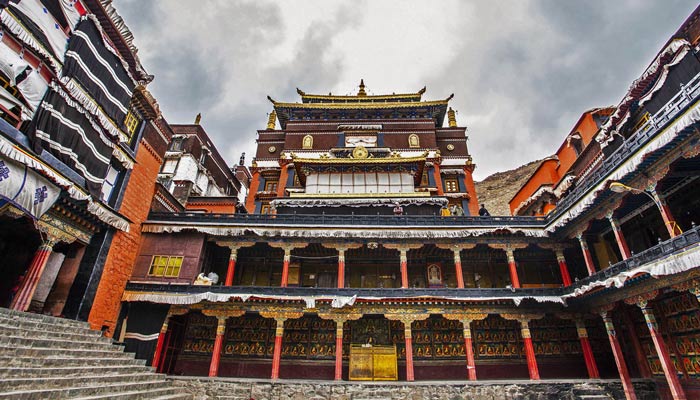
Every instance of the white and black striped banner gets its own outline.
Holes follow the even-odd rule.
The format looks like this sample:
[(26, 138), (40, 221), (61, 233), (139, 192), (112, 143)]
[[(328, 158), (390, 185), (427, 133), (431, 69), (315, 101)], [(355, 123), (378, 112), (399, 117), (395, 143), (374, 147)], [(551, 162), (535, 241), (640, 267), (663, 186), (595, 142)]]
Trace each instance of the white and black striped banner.
[(107, 48), (95, 18), (83, 17), (75, 28), (68, 47), (62, 72), (61, 83), (53, 83), (35, 115), (33, 132), (36, 147), (46, 149), (85, 178), (88, 189), (92, 195), (99, 198), (102, 185), (109, 166), (115, 144), (124, 139), (123, 124), (135, 84), (126, 70), (122, 61), (112, 50)]

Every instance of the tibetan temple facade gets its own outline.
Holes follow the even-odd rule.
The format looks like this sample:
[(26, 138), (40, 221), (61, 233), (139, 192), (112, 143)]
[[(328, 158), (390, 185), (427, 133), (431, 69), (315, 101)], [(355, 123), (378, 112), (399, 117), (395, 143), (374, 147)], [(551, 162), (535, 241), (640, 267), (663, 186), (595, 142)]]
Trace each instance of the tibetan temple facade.
[[(488, 379), (621, 378), (628, 398), (635, 398), (632, 377), (654, 380), (661, 396), (677, 398), (698, 397), (700, 380), (700, 246), (699, 211), (700, 169), (700, 70), (697, 11), (661, 50), (617, 106), (590, 110), (583, 114), (556, 154), (517, 194), (519, 216), (480, 216), (472, 178), (475, 165), (467, 148), (465, 127), (458, 127), (448, 100), (424, 100), (425, 89), (408, 94), (368, 95), (362, 82), (356, 95), (345, 96), (308, 94), (300, 89), (298, 102), (273, 102), (266, 130), (260, 130), (244, 213), (152, 212), (142, 226), (143, 241), (125, 294), (118, 331), (129, 349), (152, 361), (160, 372), (176, 375), (337, 380), (475, 380)], [(201, 274), (218, 274), (220, 282), (204, 282)]]
[(227, 165), (200, 124), (169, 125), (146, 87), (152, 79), (140, 65), (130, 33), (108, 0), (0, 1), (0, 80), (0, 256), (0, 301), (4, 306), (88, 321), (162, 372), (173, 375), (278, 379), (439, 381), (579, 379), (620, 378), (627, 399), (636, 399), (633, 378), (655, 383), (660, 398), (700, 398), (700, 227), (700, 8), (694, 11), (622, 96), (618, 105), (585, 111), (552, 157), (545, 160), (510, 202), (512, 216), (481, 216), (472, 175), (476, 166), (467, 146), (466, 127), (459, 127), (448, 96), (425, 100), (426, 89), (404, 94), (369, 95), (362, 80), (356, 95), (310, 94), (298, 89), (299, 99), (273, 103), (266, 129), (257, 132), (257, 151), (250, 167)]

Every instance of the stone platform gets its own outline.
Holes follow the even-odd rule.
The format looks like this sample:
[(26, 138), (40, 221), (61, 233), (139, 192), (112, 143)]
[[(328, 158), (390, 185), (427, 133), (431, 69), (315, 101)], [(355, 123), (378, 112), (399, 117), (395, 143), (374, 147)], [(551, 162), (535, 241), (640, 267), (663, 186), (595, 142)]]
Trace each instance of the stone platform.
[[(455, 381), (389, 382), (366, 382), (291, 380), (281, 380), (277, 381), (235, 378), (171, 377), (174, 385), (181, 387), (196, 399), (265, 400), (458, 400), (466, 399), (475, 400), (596, 400), (625, 399), (619, 380), (558, 380), (526, 381), (479, 381), (475, 382)], [(636, 380), (634, 384), (638, 400), (655, 400), (659, 398), (653, 381), (643, 380)]]

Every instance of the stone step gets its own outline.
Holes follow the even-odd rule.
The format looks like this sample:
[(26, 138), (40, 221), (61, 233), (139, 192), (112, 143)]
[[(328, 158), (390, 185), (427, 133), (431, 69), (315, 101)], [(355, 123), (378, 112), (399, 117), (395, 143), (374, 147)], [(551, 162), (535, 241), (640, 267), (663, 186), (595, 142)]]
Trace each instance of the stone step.
[(86, 386), (78, 387), (45, 389), (41, 388), (30, 390), (16, 390), (0, 393), (0, 399), (44, 400), (79, 398), (110, 395), (114, 398), (124, 398), (120, 395), (131, 393), (129, 398), (138, 399), (145, 399), (150, 397), (143, 395), (158, 389), (163, 395), (178, 393), (174, 387), (168, 387), (168, 382), (161, 379), (147, 381), (130, 383), (131, 382), (122, 382), (114, 384), (105, 384), (100, 381), (94, 382), (87, 382)]
[(77, 358), (90, 357), (127, 358), (133, 358), (135, 354), (122, 352), (112, 349), (105, 350), (91, 349), (70, 349), (56, 348), (34, 347), (12, 347), (4, 344), (0, 344), (0, 355), (5, 356), (49, 358)]
[(0, 317), (12, 319), (19, 319), (27, 321), (35, 321), (49, 324), (57, 326), (68, 326), (89, 328), (89, 324), (83, 321), (79, 321), (63, 318), (39, 314), (11, 310), (4, 308), (0, 308)]
[(62, 376), (67, 377), (80, 377), (89, 375), (106, 374), (104, 375), (115, 374), (131, 374), (140, 373), (144, 374), (153, 372), (154, 368), (145, 366), (129, 364), (125, 365), (119, 364), (113, 365), (69, 366), (37, 367), (28, 367), (6, 366), (0, 367), (0, 378), (58, 377)]
[[(124, 392), (117, 394), (109, 394), (84, 397), (77, 397), (73, 399), (75, 400), (132, 400), (130, 399), (139, 400), (145, 399), (154, 400), (189, 400), (193, 399), (193, 396), (173, 387), (156, 389), (145, 391)], [(248, 400), (249, 397), (245, 399)]]
[(0, 336), (0, 346), (17, 347), (31, 347), (63, 349), (106, 350), (123, 351), (123, 346), (111, 344), (110, 343), (76, 340), (71, 340), (47, 338), (17, 337), (18, 336)]
[(13, 319), (0, 318), (0, 326), (11, 327), (34, 331), (42, 331), (44, 330), (55, 331), (59, 330), (63, 332), (88, 335), (89, 336), (99, 336), (102, 334), (98, 331), (92, 330), (85, 326), (61, 326), (49, 325), (43, 322), (31, 320)]
[(43, 368), (66, 367), (90, 367), (107, 366), (124, 365), (145, 366), (146, 360), (131, 358), (104, 356), (97, 357), (93, 356), (78, 358), (53, 357), (51, 358), (38, 358), (31, 356), (6, 356), (0, 355), (0, 365), (8, 367)]
[(30, 330), (17, 327), (4, 326), (0, 325), (0, 336), (30, 337), (35, 338), (47, 338), (68, 340), (89, 341), (100, 343), (112, 343), (112, 339), (102, 336), (100, 332), (94, 331), (90, 331), (90, 333), (82, 334), (66, 332), (61, 330), (51, 330), (47, 329), (37, 330)]
[(47, 389), (66, 388), (76, 388), (93, 385), (97, 382), (107, 385), (126, 384), (144, 382), (160, 381), (165, 383), (165, 375), (152, 373), (150, 374), (136, 373), (134, 374), (119, 374), (101, 375), (89, 374), (79, 378), (62, 376), (58, 377), (33, 377), (7, 378), (0, 381), (0, 393), (4, 392), (20, 390), (27, 390), (37, 388)]
[(610, 400), (613, 398), (609, 396), (604, 394), (590, 394), (588, 395), (574, 395), (576, 399), (585, 400)]

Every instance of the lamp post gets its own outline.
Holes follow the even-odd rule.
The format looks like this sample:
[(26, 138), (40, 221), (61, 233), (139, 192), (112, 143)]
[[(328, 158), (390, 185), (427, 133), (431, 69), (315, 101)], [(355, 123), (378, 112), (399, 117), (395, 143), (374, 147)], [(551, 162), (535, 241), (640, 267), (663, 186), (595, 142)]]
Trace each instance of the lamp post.
[(650, 192), (646, 190), (636, 188), (629, 186), (617, 181), (613, 181), (609, 186), (610, 190), (616, 193), (621, 193), (630, 192), (636, 194), (642, 193), (649, 197), (659, 210), (664, 221), (671, 238), (677, 236), (677, 234), (682, 233), (682, 231), (673, 218), (668, 209), (668, 207), (661, 199), (655, 191)]

